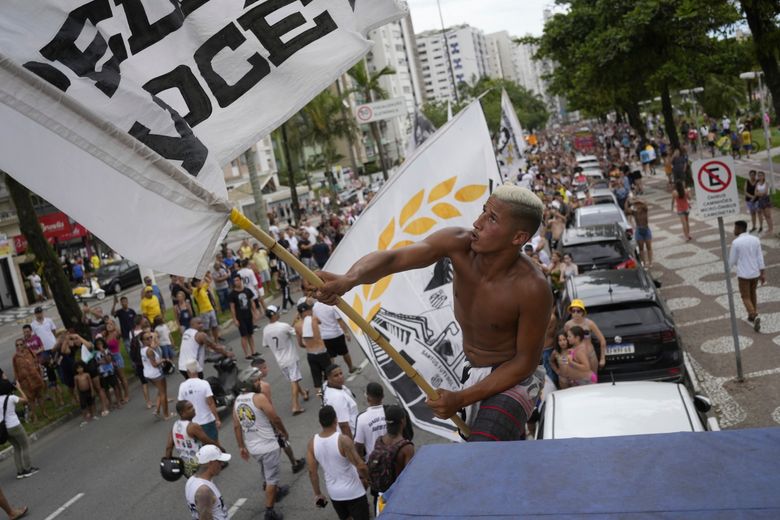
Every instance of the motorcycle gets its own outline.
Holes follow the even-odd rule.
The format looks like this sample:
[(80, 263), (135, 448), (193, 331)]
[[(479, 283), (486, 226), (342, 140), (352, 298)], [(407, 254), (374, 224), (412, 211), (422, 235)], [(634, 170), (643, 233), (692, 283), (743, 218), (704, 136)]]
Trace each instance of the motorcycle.
[(232, 410), (232, 405), (238, 394), (237, 383), (238, 369), (234, 358), (214, 353), (216, 354), (206, 357), (205, 362), (213, 364), (218, 375), (205, 378), (211, 388), (217, 409), (220, 414), (226, 411)]

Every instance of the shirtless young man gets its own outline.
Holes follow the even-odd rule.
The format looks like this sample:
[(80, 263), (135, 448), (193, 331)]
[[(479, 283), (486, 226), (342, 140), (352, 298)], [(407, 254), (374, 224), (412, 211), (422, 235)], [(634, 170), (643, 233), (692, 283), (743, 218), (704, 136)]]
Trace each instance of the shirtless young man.
[(649, 226), (648, 205), (643, 201), (635, 198), (630, 204), (629, 210), (626, 211), (626, 215), (633, 215), (636, 227), (636, 233), (635, 237), (640, 253), (640, 259), (646, 268), (651, 268), (653, 263), (652, 234)]
[(390, 274), (431, 265), (444, 257), (450, 257), (454, 268), (454, 312), (463, 332), (463, 350), (471, 367), (464, 370), (464, 388), (458, 392), (438, 389), (439, 399), (426, 402), (439, 418), (450, 418), (461, 409), (467, 409), (466, 423), (471, 427), (470, 441), (515, 440), (523, 438), (525, 426), (544, 382), (544, 369), (539, 367), (546, 329), (552, 310), (552, 295), (544, 274), (519, 250), (538, 230), (543, 214), (543, 205), (533, 193), (517, 186), (503, 185), (496, 189), (485, 204), (483, 212), (474, 223), (474, 229), (446, 228), (434, 233), (421, 242), (395, 250), (373, 252), (360, 259), (343, 275), (320, 272), (325, 284), (317, 293), (317, 300), (333, 306), (339, 297), (357, 285), (373, 283)]

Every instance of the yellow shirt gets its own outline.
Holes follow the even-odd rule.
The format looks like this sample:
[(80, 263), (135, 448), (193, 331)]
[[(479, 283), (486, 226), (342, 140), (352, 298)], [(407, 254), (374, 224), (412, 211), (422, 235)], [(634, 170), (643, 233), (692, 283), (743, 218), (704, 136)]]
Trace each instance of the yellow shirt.
[(98, 256), (97, 255), (93, 255), (90, 260), (92, 265), (93, 269), (96, 270), (100, 267), (100, 260)]
[(241, 246), (239, 249), (239, 256), (243, 259), (250, 258), (252, 255), (252, 247), (250, 246)]
[(266, 250), (262, 249), (255, 253), (252, 257), (252, 263), (256, 266), (258, 271), (264, 271), (269, 269), (268, 256)]
[(151, 298), (143, 297), (140, 304), (141, 312), (149, 321), (151, 325), (154, 323), (154, 318), (161, 315), (161, 307), (158, 298), (154, 295), (152, 295)]
[(743, 145), (751, 145), (752, 143), (752, 136), (751, 132), (747, 131), (743, 131), (741, 135)]
[(214, 310), (214, 309), (209, 298), (208, 289), (205, 285), (194, 288), (192, 293), (197, 305), (199, 314), (203, 314)]

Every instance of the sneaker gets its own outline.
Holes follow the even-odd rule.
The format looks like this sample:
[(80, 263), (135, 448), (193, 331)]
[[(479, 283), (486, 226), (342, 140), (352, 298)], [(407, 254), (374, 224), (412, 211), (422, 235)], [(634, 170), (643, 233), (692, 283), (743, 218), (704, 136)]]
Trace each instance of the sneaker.
[(16, 478), (16, 479), (20, 480), (24, 478), (26, 473), (22, 471), (21, 471), (17, 473)]
[(306, 463), (305, 458), (300, 458), (293, 463), (292, 467), (292, 471), (294, 474), (299, 472), (305, 467)]
[(760, 321), (761, 321), (760, 317), (756, 316), (754, 321), (753, 323), (753, 327), (755, 332), (760, 332)]
[(277, 489), (275, 498), (275, 502), (277, 503), (281, 502), (283, 498), (287, 496), (289, 493), (289, 486), (278, 486)]
[(31, 467), (25, 472), (24, 477), (25, 478), (30, 477), (40, 471), (39, 468), (35, 467)]
[(265, 520), (283, 520), (283, 515), (272, 508), (268, 509), (268, 507), (265, 511)]

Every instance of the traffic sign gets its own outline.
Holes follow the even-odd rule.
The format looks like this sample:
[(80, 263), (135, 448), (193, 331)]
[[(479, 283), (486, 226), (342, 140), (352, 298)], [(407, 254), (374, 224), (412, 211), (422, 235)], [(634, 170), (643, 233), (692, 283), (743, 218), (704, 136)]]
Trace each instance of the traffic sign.
[(355, 110), (355, 115), (359, 124), (365, 124), (381, 120), (390, 119), (394, 117), (398, 117), (405, 116), (407, 112), (407, 105), (405, 97), (396, 98), (358, 105)]
[(697, 210), (701, 217), (708, 218), (731, 216), (739, 213), (739, 196), (737, 188), (734, 162), (731, 157), (721, 157), (716, 159), (698, 160), (693, 163), (693, 168)]

